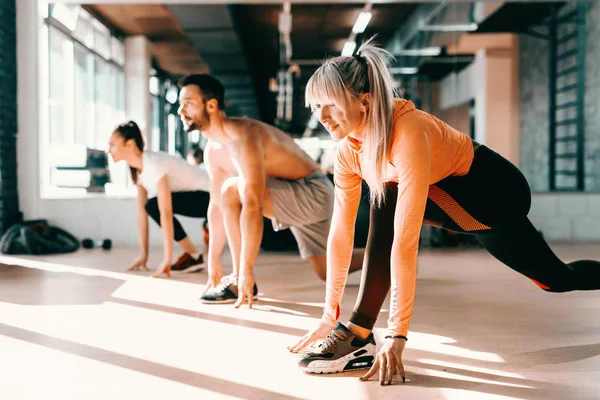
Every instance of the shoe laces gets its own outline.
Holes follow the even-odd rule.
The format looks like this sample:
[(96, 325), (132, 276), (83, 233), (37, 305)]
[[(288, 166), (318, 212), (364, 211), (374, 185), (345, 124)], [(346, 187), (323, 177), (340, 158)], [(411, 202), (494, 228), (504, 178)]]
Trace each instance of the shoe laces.
[(226, 289), (230, 286), (235, 284), (236, 282), (236, 277), (232, 275), (228, 275), (223, 277), (222, 276), (220, 283), (216, 286), (215, 290), (216, 292), (220, 292)]
[(319, 346), (319, 350), (323, 353), (335, 352), (339, 343), (345, 341), (349, 336), (342, 331), (338, 330), (332, 330), (323, 343)]

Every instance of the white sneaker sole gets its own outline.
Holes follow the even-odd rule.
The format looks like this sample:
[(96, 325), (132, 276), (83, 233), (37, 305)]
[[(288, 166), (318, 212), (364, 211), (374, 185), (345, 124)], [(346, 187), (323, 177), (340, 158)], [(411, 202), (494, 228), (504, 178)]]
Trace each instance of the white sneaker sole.
[[(304, 372), (314, 374), (327, 374), (345, 372), (365, 369), (369, 369), (373, 364), (377, 347), (370, 343), (369, 344), (343, 357), (336, 360), (316, 360), (312, 362), (306, 367), (298, 367)], [(366, 353), (363, 353), (358, 356), (354, 355), (361, 350), (366, 350)]]
[[(238, 300), (237, 298), (233, 299), (219, 300), (205, 300), (201, 298), (200, 297), (200, 302), (203, 304), (230, 304), (234, 303)], [(258, 298), (258, 296), (256, 294), (254, 297), (253, 295), (253, 300), (257, 300)]]

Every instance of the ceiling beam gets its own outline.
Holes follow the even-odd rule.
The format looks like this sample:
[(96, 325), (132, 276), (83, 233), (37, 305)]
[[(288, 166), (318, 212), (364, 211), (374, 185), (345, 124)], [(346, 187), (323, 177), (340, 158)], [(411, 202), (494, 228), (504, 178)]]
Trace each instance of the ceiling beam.
[[(173, 4), (182, 5), (193, 4), (202, 5), (222, 5), (241, 4), (256, 5), (260, 4), (269, 5), (281, 5), (284, 0), (144, 0), (143, 4), (163, 4), (168, 5)], [(130, 4), (136, 2), (132, 0), (86, 0), (84, 4)], [(332, 0), (288, 0), (293, 4), (331, 4)], [(376, 4), (406, 4), (407, 0), (373, 0), (369, 3)], [(49, 0), (49, 3), (81, 4), (81, 0)], [(364, 4), (366, 0), (343, 0), (347, 4)], [(419, 3), (439, 3), (439, 0), (419, 0)], [(472, 0), (454, 0), (454, 2), (468, 3), (472, 3)], [(550, 0), (558, 2), (565, 0)]]
[(439, 4), (435, 3), (429, 4), (420, 4), (401, 27), (397, 29), (392, 38), (386, 45), (386, 49), (393, 54), (397, 54), (401, 50), (406, 49), (412, 41), (418, 37), (418, 34), (422, 27), (428, 24), (440, 13), (446, 8), (447, 4), (443, 3)]

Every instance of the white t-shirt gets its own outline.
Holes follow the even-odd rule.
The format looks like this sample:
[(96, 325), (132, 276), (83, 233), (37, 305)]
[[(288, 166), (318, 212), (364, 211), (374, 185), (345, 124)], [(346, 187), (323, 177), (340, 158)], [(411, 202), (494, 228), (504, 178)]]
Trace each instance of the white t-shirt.
[(163, 177), (167, 176), (168, 185), (172, 192), (204, 191), (208, 192), (210, 187), (210, 180), (207, 171), (203, 168), (189, 164), (184, 159), (162, 152), (143, 151), (143, 161), (142, 170), (138, 177), (138, 184), (145, 188), (148, 194), (148, 198), (157, 197), (156, 183)]

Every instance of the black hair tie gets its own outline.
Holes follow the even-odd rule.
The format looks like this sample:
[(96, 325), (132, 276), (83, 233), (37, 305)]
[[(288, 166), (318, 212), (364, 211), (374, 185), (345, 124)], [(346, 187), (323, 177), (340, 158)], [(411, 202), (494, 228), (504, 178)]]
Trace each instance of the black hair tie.
[(352, 57), (361, 63), (366, 65), (367, 63), (365, 58), (357, 53), (355, 53)]

